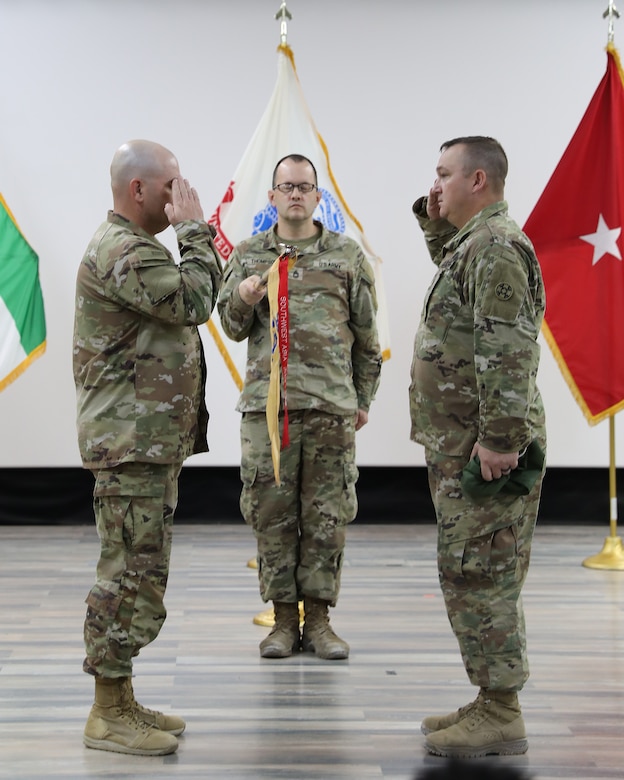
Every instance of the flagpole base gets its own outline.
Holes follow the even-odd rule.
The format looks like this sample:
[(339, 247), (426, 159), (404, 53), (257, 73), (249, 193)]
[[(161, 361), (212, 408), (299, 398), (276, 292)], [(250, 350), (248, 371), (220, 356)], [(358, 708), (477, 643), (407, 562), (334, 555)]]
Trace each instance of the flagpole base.
[[(272, 627), (275, 621), (274, 611), (272, 607), (257, 614), (253, 619), (253, 623), (261, 626)], [(301, 600), (298, 605), (299, 607), (299, 613), (300, 625), (303, 625), (304, 619), (304, 612), (303, 603)]]
[(624, 570), (624, 551), (621, 538), (611, 536), (606, 538), (602, 549), (600, 553), (586, 558), (583, 562), (583, 566), (588, 568), (608, 570)]

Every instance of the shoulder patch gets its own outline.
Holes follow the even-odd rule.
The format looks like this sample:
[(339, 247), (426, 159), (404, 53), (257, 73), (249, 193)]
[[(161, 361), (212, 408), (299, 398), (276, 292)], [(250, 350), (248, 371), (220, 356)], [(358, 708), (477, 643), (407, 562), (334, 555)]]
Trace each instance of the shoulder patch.
[(502, 250), (490, 263), (487, 277), (484, 281), (475, 308), (478, 315), (484, 318), (504, 322), (514, 322), (518, 316), (527, 292), (528, 279), (523, 265), (513, 250), (506, 248)]
[(496, 285), (495, 292), (496, 297), (500, 300), (504, 301), (508, 301), (513, 297), (514, 293), (513, 288), (509, 282), (501, 282)]

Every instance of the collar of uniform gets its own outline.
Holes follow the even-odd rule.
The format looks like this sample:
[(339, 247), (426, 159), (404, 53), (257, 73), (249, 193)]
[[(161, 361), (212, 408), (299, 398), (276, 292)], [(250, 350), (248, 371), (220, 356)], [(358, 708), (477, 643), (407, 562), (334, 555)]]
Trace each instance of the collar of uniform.
[[(320, 233), (316, 241), (307, 247), (301, 254), (313, 253), (315, 254), (326, 249), (327, 244), (330, 233), (319, 220), (314, 219), (313, 223), (317, 229), (320, 229)], [(272, 248), (279, 256), (283, 249), (283, 243), (278, 240), (276, 229), (277, 224), (265, 232), (263, 248), (268, 250)]]
[(508, 205), (506, 201), (502, 200), (487, 206), (475, 215), (461, 228), (445, 246), (443, 254), (454, 251), (474, 230), (477, 225), (486, 221), (490, 218), (501, 214), (506, 215), (508, 210)]
[(138, 225), (120, 214), (109, 209), (107, 216), (107, 222), (124, 227), (136, 234), (148, 238), (154, 242), (155, 238)]

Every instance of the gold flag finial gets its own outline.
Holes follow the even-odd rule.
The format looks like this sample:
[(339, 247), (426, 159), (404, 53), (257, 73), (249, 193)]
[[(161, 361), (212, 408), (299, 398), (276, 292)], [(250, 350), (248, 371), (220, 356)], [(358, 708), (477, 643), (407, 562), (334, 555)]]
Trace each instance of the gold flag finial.
[(603, 18), (608, 18), (608, 43), (613, 43), (614, 37), (614, 20), (620, 18), (620, 14), (615, 5), (615, 0), (609, 0), (608, 6), (603, 14)]
[(280, 44), (284, 46), (287, 45), (287, 20), (293, 18), (286, 6), (286, 0), (282, 0), (280, 8), (275, 17), (278, 20), (280, 20)]

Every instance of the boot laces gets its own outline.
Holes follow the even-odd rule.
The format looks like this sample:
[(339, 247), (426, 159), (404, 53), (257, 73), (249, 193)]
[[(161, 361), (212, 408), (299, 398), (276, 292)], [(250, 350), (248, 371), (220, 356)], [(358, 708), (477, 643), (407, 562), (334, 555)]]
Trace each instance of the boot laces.
[(478, 697), (473, 704), (472, 708), (465, 716), (467, 719), (469, 728), (474, 728), (480, 725), (488, 719), (490, 715), (489, 705), (492, 700), (484, 697)]
[(136, 701), (131, 684), (126, 687), (122, 688), (122, 692), (121, 701), (119, 706), (120, 714), (131, 726), (139, 728), (145, 732), (153, 729), (153, 725), (142, 718), (142, 715), (157, 716), (159, 713), (142, 706)]
[(146, 707), (135, 700), (134, 705), (134, 711), (140, 715), (146, 715), (155, 718), (162, 716), (161, 712)]
[(123, 703), (118, 708), (118, 717), (127, 723), (132, 729), (137, 730), (145, 734), (149, 732), (153, 729), (153, 726), (142, 719), (137, 711), (133, 708), (127, 706), (127, 703)]

